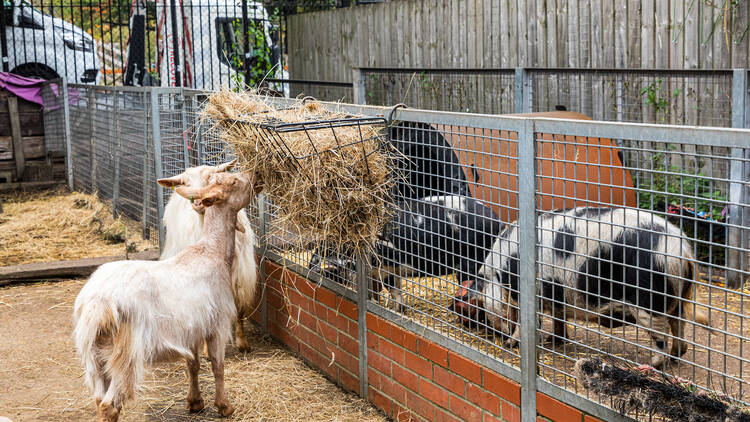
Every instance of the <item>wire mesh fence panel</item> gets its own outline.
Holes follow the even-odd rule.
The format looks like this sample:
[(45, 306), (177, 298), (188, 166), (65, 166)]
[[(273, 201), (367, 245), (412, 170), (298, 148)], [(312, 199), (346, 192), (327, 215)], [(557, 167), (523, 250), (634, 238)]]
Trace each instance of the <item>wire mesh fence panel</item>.
[(363, 69), (365, 88), (365, 100), (367, 104), (380, 105), (388, 105), (402, 103), (415, 108), (435, 110), (493, 114), (505, 114), (514, 112), (514, 69), (443, 70)]
[[(41, 94), (44, 105), (43, 110), (44, 136), (44, 143), (47, 154), (62, 155), (66, 155), (65, 134), (65, 122), (63, 96), (63, 86), (60, 79), (44, 83), (41, 90)], [(77, 98), (69, 98), (69, 101), (77, 101)], [(68, 92), (75, 93), (75, 89)]]
[(731, 113), (726, 112), (732, 107), (732, 72), (719, 70), (702, 71), (656, 70), (532, 69), (528, 68), (532, 84), (532, 111), (547, 111), (562, 107), (585, 114), (597, 120), (650, 123), (731, 127)]
[(76, 101), (71, 101), (69, 105), (69, 111), (71, 138), (71, 155), (70, 159), (72, 164), (74, 177), (73, 182), (73, 189), (79, 191), (91, 193), (94, 189), (93, 184), (92, 170), (95, 166), (91, 155), (92, 147), (93, 121), (90, 117), (92, 113), (90, 109), (93, 105), (91, 98), (93, 94), (90, 89), (77, 87), (70, 87), (70, 96), (79, 99)]
[[(269, 233), (258, 245), (268, 244), (270, 258), (350, 298), (359, 285), (367, 287), (367, 310), (420, 332), (461, 354), (476, 359), (516, 381), (528, 382), (518, 370), (524, 361), (531, 372), (537, 369), (542, 386), (547, 382), (609, 407), (609, 399), (585, 389), (574, 365), (583, 357), (596, 357), (653, 375), (656, 366), (663, 382), (748, 405), (749, 354), (746, 349), (748, 292), (744, 285), (750, 277), (750, 151), (745, 132), (736, 130), (529, 119), (409, 110), (398, 110), (387, 131), (390, 144), (404, 156), (399, 162), (401, 177), (394, 188), (398, 209), (381, 234), (372, 255), (358, 257), (304, 241), (306, 234), (282, 224), (279, 209), (269, 197), (261, 217), (257, 202), (247, 209), (256, 233)], [(234, 158), (222, 140), (200, 116), (205, 93), (162, 90), (154, 91), (71, 87), (69, 108), (74, 186), (112, 201), (120, 212), (155, 227), (169, 197), (167, 190), (160, 209), (155, 178), (180, 174), (187, 166), (220, 164)], [(529, 264), (535, 269), (534, 285), (524, 283), (528, 273)], [(387, 114), (388, 109), (374, 108), (362, 111), (373, 116)], [(536, 313), (523, 301), (524, 296), (535, 300)], [(529, 355), (523, 347), (538, 337)], [(535, 190), (519, 174), (529, 174)], [(525, 327), (536, 334), (524, 338)], [(529, 240), (528, 233), (536, 233), (536, 243)], [(651, 415), (630, 413), (644, 420)], [(537, 260), (527, 253), (530, 244)]]
[(143, 122), (147, 122), (147, 106), (149, 98), (146, 92), (130, 92), (124, 91), (118, 93), (116, 97), (117, 105), (116, 109), (115, 124), (119, 146), (119, 159), (116, 165), (116, 177), (115, 182), (119, 184), (117, 201), (114, 205), (119, 212), (133, 219), (144, 221), (148, 227), (158, 227), (158, 212), (155, 207), (152, 194), (157, 188), (153, 186), (154, 174), (153, 147), (149, 141), (148, 128)]
[(352, 85), (349, 83), (324, 83), (326, 82), (314, 83), (292, 83), (284, 84), (289, 86), (289, 96), (293, 98), (309, 96), (322, 101), (350, 103), (353, 101), (353, 96)]
[(101, 199), (105, 200), (116, 215), (140, 222), (142, 227), (141, 236), (154, 242), (158, 241), (158, 236), (153, 236), (160, 223), (156, 200), (154, 157), (148, 105), (150, 96), (146, 91), (126, 90), (103, 87), (86, 87), (78, 85), (68, 87), (69, 108), (72, 179), (74, 190), (97, 194)]
[[(730, 200), (732, 185), (743, 184), (748, 171), (747, 146), (730, 155), (727, 148), (737, 144), (724, 133), (693, 133), (643, 136), (638, 127), (621, 128), (617, 131), (591, 130), (586, 137), (560, 123), (560, 129), (544, 135), (537, 133), (537, 202), (542, 205), (547, 198), (565, 205), (554, 210), (537, 214), (537, 284), (539, 329), (538, 362), (540, 377), (599, 402), (601, 398), (582, 389), (574, 367), (579, 358), (597, 356), (608, 362), (631, 367), (648, 364), (667, 373), (663, 381), (691, 391), (704, 390), (745, 405), (748, 401), (748, 353), (745, 347), (748, 293), (743, 286), (749, 275), (747, 197), (741, 195), (738, 203)], [(694, 139), (700, 134), (713, 138), (710, 146)], [(730, 168), (739, 168), (744, 178), (732, 180)], [(621, 140), (619, 147), (609, 139), (616, 134)], [(647, 366), (640, 369), (647, 374), (654, 370)], [(739, 283), (739, 291), (728, 287)]]
[(369, 291), (376, 303), (465, 346), (513, 366), (518, 366), (520, 356), (515, 352), (502, 347), (502, 338), (489, 328), (487, 320), (493, 316), (485, 313), (483, 285), (485, 280), (477, 274), (504, 222), (517, 212), (517, 133), (513, 125), (507, 130), (476, 128), (442, 123), (426, 123), (409, 120), (396, 122), (391, 128), (391, 143), (406, 157), (401, 163), (404, 180), (397, 185), (397, 209), (368, 263)]
[(111, 200), (115, 191), (115, 163), (119, 158), (122, 141), (116, 137), (115, 98), (114, 92), (106, 89), (93, 89), (93, 108), (90, 117), (93, 127), (93, 141), (92, 154), (95, 167), (92, 171), (95, 182), (92, 187), (102, 199)]

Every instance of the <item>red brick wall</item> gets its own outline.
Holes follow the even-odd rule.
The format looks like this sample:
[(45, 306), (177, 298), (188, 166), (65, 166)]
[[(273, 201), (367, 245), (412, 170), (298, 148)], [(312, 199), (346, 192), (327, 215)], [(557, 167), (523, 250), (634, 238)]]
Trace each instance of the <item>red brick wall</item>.
[[(520, 386), (472, 361), (374, 315), (367, 313), (367, 327), (369, 400), (393, 420), (434, 421), (520, 421)], [(270, 262), (266, 264), (268, 328), (272, 336), (279, 340), (312, 366), (322, 371), (332, 380), (347, 390), (358, 392), (358, 338), (357, 305), (346, 299)], [(537, 394), (537, 407), (539, 420), (584, 422), (584, 416), (581, 411), (542, 394)], [(585, 422), (597, 421), (586, 414)]]

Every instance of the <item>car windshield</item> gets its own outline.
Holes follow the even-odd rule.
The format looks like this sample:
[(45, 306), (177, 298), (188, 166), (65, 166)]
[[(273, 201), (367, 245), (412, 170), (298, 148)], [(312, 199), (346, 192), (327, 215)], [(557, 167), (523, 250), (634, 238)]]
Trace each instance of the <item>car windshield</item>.
[(22, 0), (20, 5), (22, 9), (24, 16), (32, 17), (34, 14), (43, 15), (42, 11), (41, 11), (33, 6), (32, 4)]

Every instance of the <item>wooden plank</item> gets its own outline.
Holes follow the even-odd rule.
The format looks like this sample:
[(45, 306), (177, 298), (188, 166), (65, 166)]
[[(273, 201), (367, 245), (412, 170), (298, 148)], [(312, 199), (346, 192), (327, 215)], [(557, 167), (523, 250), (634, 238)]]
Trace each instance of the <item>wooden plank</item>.
[[(699, 22), (698, 6), (694, 3), (690, 3), (688, 8), (685, 12), (684, 51), (683, 69), (697, 69), (699, 58), (699, 33), (700, 29)], [(690, 78), (684, 86), (685, 91), (683, 96), (685, 113), (684, 124), (694, 125), (698, 125), (698, 82), (696, 78)], [(695, 152), (694, 147), (687, 150), (688, 153)]]
[(537, 14), (536, 12), (537, 2), (525, 1), (526, 10), (525, 12), (527, 24), (526, 46), (527, 52), (527, 62), (530, 66), (539, 67), (538, 63), (537, 46), (539, 41), (539, 37), (537, 31)]
[[(579, 2), (580, 9), (579, 16), (579, 62), (583, 68), (591, 68), (591, 24), (590, 20), (591, 11), (590, 2)], [(579, 99), (579, 103), (577, 109), (584, 114), (591, 115), (592, 103), (591, 74), (581, 74), (579, 78), (576, 90)]]
[[(20, 136), (39, 136), (44, 135), (43, 117), (41, 112), (20, 112), (19, 110), (18, 117), (20, 124)], [(12, 136), (12, 130), (10, 122), (10, 117), (7, 113), (0, 115), (0, 136)], [(7, 104), (7, 100), (5, 100), (6, 106)]]
[(750, 4), (746, 1), (739, 1), (735, 7), (734, 15), (733, 28), (729, 38), (732, 45), (732, 51), (731, 55), (732, 63), (732, 68), (748, 68), (748, 47), (750, 43), (748, 40), (750, 34), (745, 33), (750, 17)]
[(713, 63), (714, 69), (728, 69), (731, 65), (731, 50), (730, 45), (726, 44), (725, 35), (722, 25), (723, 13), (723, 9), (717, 6), (714, 10), (714, 20), (718, 20), (717, 27), (713, 35), (713, 52), (714, 58)]
[(500, 61), (499, 66), (502, 68), (509, 68), (517, 65), (511, 60), (512, 47), (511, 38), (511, 32), (515, 33), (515, 31), (511, 31), (511, 21), (509, 17), (510, 3), (511, 0), (500, 0), (499, 8), (500, 32), (500, 36), (498, 48), (500, 53)]
[(569, 8), (568, 0), (557, 0), (557, 7), (558, 11), (557, 20), (558, 35), (557, 40), (557, 62), (559, 67), (568, 67), (568, 53), (569, 45), (568, 41), (569, 35), (569, 24), (568, 20)]
[(641, 32), (642, 4), (643, 0), (629, 0), (627, 6), (627, 63), (629, 68), (638, 68), (641, 64), (641, 46), (642, 40), (640, 36)]
[(0, 286), (14, 283), (19, 281), (64, 278), (87, 276), (91, 274), (100, 266), (106, 263), (128, 259), (135, 260), (156, 260), (159, 256), (159, 250), (146, 251), (130, 254), (127, 258), (124, 256), (113, 256), (72, 260), (28, 264), (0, 267)]
[[(673, 69), (680, 69), (684, 67), (684, 59), (685, 55), (684, 44), (685, 0), (676, 0), (673, 5), (672, 24), (672, 29), (670, 32), (670, 42), (671, 50), (669, 67)], [(684, 88), (682, 78), (669, 78), (668, 93), (670, 104), (670, 114), (669, 123), (676, 124), (683, 124), (684, 120)], [(673, 95), (678, 89), (680, 95)]]
[(492, 6), (498, 2), (494, 1), (480, 0), (481, 10), (480, 14), (483, 24), (484, 32), (480, 34), (480, 39), (483, 39), (483, 45), (481, 50), (479, 50), (480, 55), (483, 59), (483, 67), (488, 68), (493, 67), (493, 63), (496, 52), (493, 48), (493, 43), (498, 34), (497, 29), (492, 24)]
[(469, 62), (472, 63), (475, 68), (484, 68), (484, 56), (485, 52), (484, 45), (484, 40), (488, 33), (488, 31), (484, 28), (483, 9), (484, 0), (474, 0), (470, 2), (471, 14), (470, 14), (472, 25), (469, 29), (469, 40), (468, 45), (469, 51), (473, 51), (473, 59), (470, 58)]
[(703, 69), (713, 69), (713, 44), (709, 38), (712, 30), (714, 14), (712, 5), (699, 2), (697, 6), (700, 18), (700, 32), (698, 35), (698, 68)]
[(591, 68), (591, 2), (581, 2), (579, 5), (579, 62), (581, 67), (587, 68)]
[[(40, 158), (45, 157), (45, 145), (43, 136), (34, 136), (30, 137), (22, 137), (23, 153), (25, 160)], [(13, 148), (12, 137), (8, 136), (4, 137), (0, 136), (0, 160), (9, 160), (13, 158)]]
[(669, 67), (671, 50), (670, 33), (670, 15), (669, 2), (657, 0), (656, 2), (655, 15), (655, 51), (660, 53), (655, 55), (655, 68), (665, 69)]
[(422, 25), (422, 1), (418, 2), (413, 0), (407, 3), (411, 12), (410, 16), (412, 20), (410, 35), (409, 39), (411, 50), (412, 63), (410, 64), (414, 67), (424, 67), (422, 41), (424, 27)]
[(404, 49), (404, 38), (405, 34), (404, 27), (406, 24), (403, 8), (404, 8), (403, 2), (398, 2), (397, 4), (393, 4), (392, 6), (395, 12), (396, 20), (395, 22), (396, 30), (392, 32), (395, 33), (396, 37), (392, 45), (394, 47), (391, 52), (393, 61), (391, 62), (401, 68), (406, 67), (406, 59)]
[(22, 180), (25, 168), (25, 159), (21, 131), (21, 125), (18, 113), (18, 104), (17, 97), (13, 96), (8, 96), (7, 100), (11, 130), (13, 151), (16, 167), (16, 174), (18, 179)]
[[(604, 51), (602, 43), (602, 3), (598, 1), (591, 3), (591, 52), (592, 58), (591, 62), (593, 68), (602, 68), (602, 63)], [(600, 120), (604, 118), (604, 93), (603, 80), (601, 76), (595, 76), (592, 80), (592, 113), (591, 117), (596, 120)]]
[(459, 65), (462, 68), (466, 68), (469, 66), (467, 53), (468, 41), (467, 10), (467, 4), (468, 0), (457, 0), (458, 6), (457, 23), (458, 21), (458, 48), (457, 52)]
[(611, 68), (615, 67), (614, 50), (615, 43), (614, 36), (614, 11), (613, 0), (602, 0), (602, 55), (601, 66), (604, 68)]
[(515, 18), (517, 19), (518, 33), (517, 41), (518, 47), (518, 66), (526, 67), (530, 67), (531, 63), (529, 59), (528, 46), (528, 41), (527, 43), (529, 23), (526, 15), (526, 11), (524, 6), (526, 2), (522, 0), (517, 0), (517, 7), (515, 10)]
[[(641, 19), (641, 62), (640, 67), (645, 68), (654, 68), (655, 60), (654, 38), (655, 30), (655, 0), (642, 0)], [(641, 115), (642, 122), (647, 123), (654, 123), (655, 116), (651, 107), (643, 107)], [(640, 82), (637, 88), (642, 90), (644, 82)]]
[(557, 11), (557, 4), (555, 0), (547, 0), (545, 6), (546, 18), (545, 16), (546, 28), (546, 33), (545, 37), (546, 45), (545, 54), (546, 52), (545, 66), (552, 67), (559, 67), (560, 65), (557, 60), (557, 44), (558, 40)]
[(0, 193), (5, 193), (15, 191), (29, 192), (34, 191), (47, 189), (59, 186), (64, 186), (66, 183), (62, 180), (54, 180), (50, 181), (21, 182), (7, 183), (0, 183)]
[(628, 55), (627, 46), (627, 21), (628, 19), (627, 8), (622, 6), (621, 2), (615, 2), (614, 14), (615, 48), (615, 57), (614, 64), (616, 68), (624, 68), (628, 66), (627, 53)]

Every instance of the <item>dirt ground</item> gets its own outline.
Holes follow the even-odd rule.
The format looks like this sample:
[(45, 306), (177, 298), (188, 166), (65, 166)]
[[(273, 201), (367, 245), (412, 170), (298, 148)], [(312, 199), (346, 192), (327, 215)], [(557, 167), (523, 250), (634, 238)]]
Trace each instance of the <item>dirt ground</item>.
[[(72, 305), (85, 280), (62, 281), (0, 287), (0, 407), (0, 416), (8, 417), (14, 421), (60, 421), (95, 420), (95, 410), (93, 399), (83, 383), (81, 364), (76, 356), (72, 339)], [(280, 346), (254, 332), (250, 337), (253, 350), (242, 354), (232, 346), (228, 349), (225, 373), (229, 399), (236, 409), (232, 421), (385, 421), (385, 417), (365, 401), (340, 389)], [(184, 408), (187, 385), (183, 363), (160, 365), (149, 372), (135, 400), (125, 405), (122, 421), (198, 421), (219, 420), (213, 404), (213, 379), (205, 356), (201, 368), (201, 387), (207, 406), (201, 413), (190, 416)]]

